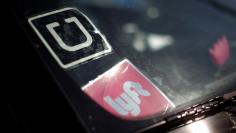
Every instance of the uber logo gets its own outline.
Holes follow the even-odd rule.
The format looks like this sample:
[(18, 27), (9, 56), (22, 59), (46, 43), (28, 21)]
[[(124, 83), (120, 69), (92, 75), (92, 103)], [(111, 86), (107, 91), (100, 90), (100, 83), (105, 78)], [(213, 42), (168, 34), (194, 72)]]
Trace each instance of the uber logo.
[(82, 13), (76, 9), (72, 8), (65, 8), (58, 10), (54, 11), (33, 17), (29, 18), (28, 21), (31, 26), (48, 50), (59, 64), (62, 68), (68, 68), (102, 56), (107, 54), (107, 53), (111, 52), (111, 47), (104, 36), (100, 32), (89, 19)]

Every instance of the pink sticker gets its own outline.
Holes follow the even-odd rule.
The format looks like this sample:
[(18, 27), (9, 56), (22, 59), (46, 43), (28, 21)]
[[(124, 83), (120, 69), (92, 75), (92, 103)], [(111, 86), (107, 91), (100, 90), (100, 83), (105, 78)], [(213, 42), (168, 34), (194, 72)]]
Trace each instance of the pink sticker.
[(174, 106), (169, 99), (149, 80), (133, 65), (127, 60), (125, 59), (107, 71), (103, 74), (99, 76), (94, 80), (90, 82), (85, 86), (83, 87), (83, 91), (97, 103), (101, 106), (106, 110), (116, 116), (127, 120), (131, 120), (140, 119), (156, 114), (162, 113), (171, 107), (175, 107)]
[(209, 49), (209, 53), (211, 58), (212, 58), (212, 60), (214, 63), (215, 64), (219, 67), (223, 67), (226, 62), (230, 57), (230, 51), (228, 41), (226, 37), (224, 36), (222, 36), (217, 42), (213, 44), (213, 47)]

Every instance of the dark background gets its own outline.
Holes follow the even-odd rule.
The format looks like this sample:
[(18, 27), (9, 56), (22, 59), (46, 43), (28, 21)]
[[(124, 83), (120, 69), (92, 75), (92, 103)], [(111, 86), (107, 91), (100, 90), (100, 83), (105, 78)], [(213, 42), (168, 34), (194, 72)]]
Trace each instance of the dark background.
[(33, 133), (42, 132), (66, 132), (70, 133), (79, 132), (84, 132), (84, 130), (76, 118), (75, 115), (68, 104), (44, 66), (36, 52), (27, 39), (23, 31), (16, 22), (15, 18), (10, 9), (10, 5), (7, 5), (1, 14), (2, 19), (1, 20), (2, 24), (1, 29), (1, 45), (3, 46), (1, 49), (1, 60), (2, 58), (1, 67), (1, 74), (2, 82), (1, 80), (0, 103), (0, 133), (21, 132), (28, 133), (35, 132)]

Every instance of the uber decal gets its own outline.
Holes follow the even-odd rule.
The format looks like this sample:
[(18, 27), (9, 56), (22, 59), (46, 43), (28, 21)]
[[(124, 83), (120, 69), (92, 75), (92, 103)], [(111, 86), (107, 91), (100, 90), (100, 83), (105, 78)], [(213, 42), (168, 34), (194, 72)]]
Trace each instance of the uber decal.
[(105, 38), (89, 19), (82, 13), (76, 9), (72, 8), (66, 8), (62, 9), (43, 14), (29, 18), (28, 21), (31, 26), (43, 43), (54, 58), (58, 62), (60, 66), (64, 68), (68, 68), (85, 62), (92, 59), (98, 58), (110, 52), (112, 48), (111, 47)]
[(90, 82), (82, 88), (85, 93), (97, 103), (109, 112), (118, 117), (129, 120), (135, 120), (144, 118), (152, 115), (161, 113), (174, 106), (174, 104), (149, 80), (132, 64), (127, 60), (125, 59), (107, 71), (103, 74), (99, 76), (94, 80)]

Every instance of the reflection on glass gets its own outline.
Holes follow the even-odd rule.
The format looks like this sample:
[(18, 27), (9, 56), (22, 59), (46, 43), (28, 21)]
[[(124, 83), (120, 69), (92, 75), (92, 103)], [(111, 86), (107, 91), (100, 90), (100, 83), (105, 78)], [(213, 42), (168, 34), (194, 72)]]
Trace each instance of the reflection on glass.
[(173, 37), (172, 37), (169, 35), (163, 35), (153, 34), (149, 34), (147, 37), (148, 44), (151, 49), (152, 50), (157, 51), (162, 49), (173, 44), (174, 40)]
[(200, 121), (190, 124), (188, 128), (190, 133), (210, 133), (210, 131), (208, 125), (202, 121)]
[(159, 13), (158, 9), (154, 7), (151, 7), (147, 9), (147, 16), (152, 19), (154, 19), (158, 18), (160, 14)]

